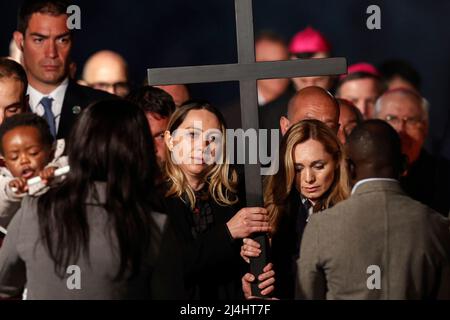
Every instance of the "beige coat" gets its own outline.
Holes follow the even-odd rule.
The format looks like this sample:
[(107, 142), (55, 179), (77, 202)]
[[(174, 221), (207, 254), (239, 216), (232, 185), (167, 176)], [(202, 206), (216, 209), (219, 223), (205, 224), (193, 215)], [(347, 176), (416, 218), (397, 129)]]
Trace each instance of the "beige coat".
[(298, 298), (315, 299), (428, 299), (439, 298), (450, 299), (450, 242), (449, 221), (431, 209), (408, 197), (401, 189), (398, 183), (393, 181), (371, 181), (361, 184), (349, 199), (319, 214), (314, 214), (306, 227), (301, 246), (301, 256), (298, 261), (297, 294)]

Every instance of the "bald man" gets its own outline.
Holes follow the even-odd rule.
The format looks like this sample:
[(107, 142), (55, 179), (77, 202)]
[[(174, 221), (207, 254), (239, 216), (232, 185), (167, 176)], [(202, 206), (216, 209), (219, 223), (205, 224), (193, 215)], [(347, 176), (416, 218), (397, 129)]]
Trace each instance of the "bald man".
[(288, 105), (287, 115), (280, 118), (280, 127), (282, 135), (284, 135), (292, 125), (302, 120), (309, 119), (315, 119), (323, 122), (328, 126), (337, 134), (339, 127), (339, 114), (340, 116), (339, 106), (335, 98), (326, 90), (320, 87), (312, 86), (300, 90), (293, 96)]
[(398, 179), (402, 171), (403, 163), (400, 140), (394, 129), (381, 120), (369, 120), (354, 129), (348, 140), (347, 153), (352, 163), (352, 172), (356, 182), (350, 198), (317, 215), (312, 215), (304, 233), (301, 246), (301, 254), (298, 264), (299, 271), (297, 297), (307, 299), (435, 299), (450, 299), (450, 244), (449, 221), (430, 208), (408, 197), (400, 186)]
[(120, 97), (125, 97), (129, 92), (129, 86), (128, 69), (127, 64), (123, 57), (116, 52), (104, 50), (96, 53), (89, 58), (86, 63), (83, 70), (83, 79), (81, 83), (96, 89), (105, 91)]
[(342, 144), (345, 144), (348, 136), (350, 135), (352, 131), (357, 125), (363, 121), (363, 116), (357, 107), (353, 103), (349, 101), (344, 99), (338, 98), (337, 100), (339, 104), (340, 109), (339, 126), (338, 137)]
[(448, 214), (450, 207), (450, 165), (445, 159), (432, 156), (424, 147), (425, 140), (427, 136), (429, 127), (428, 116), (428, 102), (416, 92), (406, 89), (396, 89), (384, 93), (377, 101), (375, 107), (375, 116), (389, 123), (399, 134), (401, 139), (403, 151), (408, 158), (408, 165), (406, 175), (401, 179), (402, 185), (409, 195), (415, 199), (424, 203), (444, 215)]
[(167, 93), (171, 95), (175, 103), (175, 106), (178, 107), (190, 99), (190, 94), (188, 89), (186, 85), (180, 84), (177, 84), (173, 85), (167, 85), (155, 86), (153, 87), (159, 88), (163, 90)]

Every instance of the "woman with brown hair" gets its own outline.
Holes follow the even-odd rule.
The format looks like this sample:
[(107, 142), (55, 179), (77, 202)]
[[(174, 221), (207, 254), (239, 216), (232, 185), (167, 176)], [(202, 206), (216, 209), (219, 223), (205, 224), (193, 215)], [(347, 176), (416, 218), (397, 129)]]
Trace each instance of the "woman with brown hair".
[(270, 230), (266, 208), (246, 208), (239, 210), (238, 198), (236, 194), (237, 176), (230, 166), (226, 156), (225, 122), (220, 112), (206, 101), (190, 101), (178, 108), (171, 117), (165, 136), (167, 151), (165, 173), (167, 177), (166, 208), (183, 251), (184, 287), (187, 292), (186, 299), (234, 299), (242, 297), (241, 277), (244, 271), (239, 254), (242, 238), (250, 236), (253, 232), (266, 232)]
[[(280, 151), (280, 165), (277, 174), (269, 177), (265, 183), (264, 202), (270, 216), (272, 256), (276, 278), (275, 296), (279, 298), (294, 298), (296, 262), (299, 256), (301, 238), (305, 227), (310, 215), (328, 208), (345, 199), (349, 196), (349, 181), (343, 148), (336, 135), (323, 123), (317, 120), (304, 120), (291, 127), (282, 140)], [(241, 251), (242, 256), (247, 262), (249, 257), (258, 256), (260, 252), (258, 244), (250, 239), (245, 239)]]

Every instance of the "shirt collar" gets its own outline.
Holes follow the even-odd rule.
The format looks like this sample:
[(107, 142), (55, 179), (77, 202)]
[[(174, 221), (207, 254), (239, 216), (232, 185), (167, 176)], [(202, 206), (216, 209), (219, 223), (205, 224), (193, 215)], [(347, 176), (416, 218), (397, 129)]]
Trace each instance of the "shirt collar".
[(385, 181), (398, 182), (398, 180), (390, 178), (366, 178), (368, 179), (363, 179), (357, 182), (352, 189), (351, 194), (353, 195), (358, 187), (359, 187), (365, 183), (375, 181)]
[(314, 206), (309, 199), (305, 197), (301, 194), (300, 195), (301, 200), (302, 204), (302, 207), (308, 210), (307, 211), (308, 216), (306, 220), (306, 222), (308, 222), (310, 217), (314, 212)]
[(40, 103), (43, 97), (49, 97), (53, 98), (55, 102), (61, 105), (62, 105), (67, 87), (68, 87), (69, 80), (67, 77), (60, 85), (51, 92), (48, 94), (44, 94), (40, 92), (34, 88), (30, 85), (28, 85), (27, 93), (29, 96), (29, 101), (30, 107), (31, 107), (33, 111)]
[(257, 93), (258, 105), (260, 106), (264, 106), (267, 102), (265, 98), (263, 96), (260, 90), (258, 89), (257, 88)]
[(303, 205), (305, 205), (307, 201), (308, 201), (310, 200), (305, 197), (300, 193), (300, 198)]

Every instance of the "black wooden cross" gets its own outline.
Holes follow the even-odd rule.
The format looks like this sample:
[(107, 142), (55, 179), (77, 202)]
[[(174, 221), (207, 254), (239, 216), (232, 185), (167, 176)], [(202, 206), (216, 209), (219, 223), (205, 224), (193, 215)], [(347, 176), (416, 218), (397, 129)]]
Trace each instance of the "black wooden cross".
[[(246, 130), (251, 128), (259, 129), (257, 92), (256, 81), (259, 79), (288, 78), (312, 76), (334, 75), (346, 73), (347, 67), (346, 58), (340, 58), (296, 60), (265, 62), (255, 62), (255, 57), (253, 23), (252, 0), (235, 0), (236, 27), (238, 56), (238, 63), (232, 64), (198, 66), (148, 69), (148, 84), (153, 85), (186, 84), (193, 83), (205, 83), (231, 81), (240, 81), (240, 104), (242, 129)], [(263, 206), (262, 183), (259, 164), (245, 164), (245, 185), (247, 206)]]
[[(255, 62), (252, 4), (252, 0), (235, 0), (236, 25), (238, 56), (238, 64), (231, 64), (148, 69), (148, 84), (153, 85), (159, 85), (239, 81), (240, 85), (240, 98), (242, 127), (245, 131), (250, 128), (259, 129), (256, 79), (287, 78), (310, 76), (335, 75), (346, 73), (347, 66), (345, 58), (312, 59), (265, 62)], [(262, 186), (259, 164), (245, 165), (246, 197), (248, 206), (262, 206)]]

